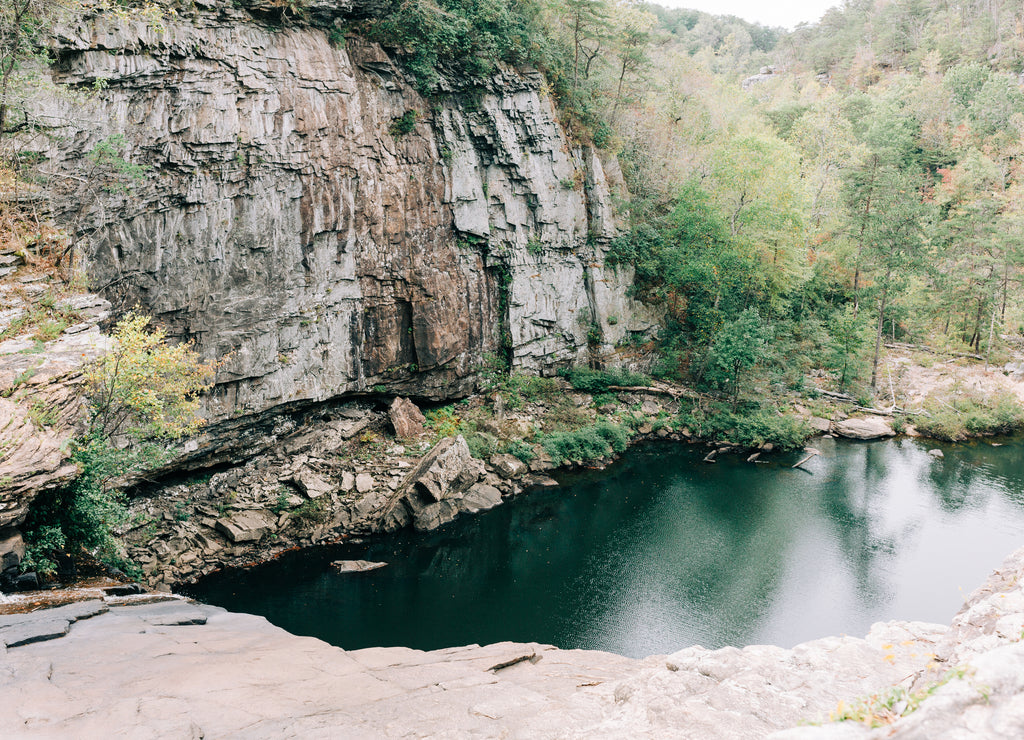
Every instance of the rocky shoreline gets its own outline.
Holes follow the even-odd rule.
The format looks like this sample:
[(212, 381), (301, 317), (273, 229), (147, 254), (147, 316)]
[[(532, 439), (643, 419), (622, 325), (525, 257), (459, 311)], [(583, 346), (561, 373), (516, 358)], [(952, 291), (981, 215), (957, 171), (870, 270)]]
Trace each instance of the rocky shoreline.
[[(538, 443), (524, 443), (540, 429), (552, 406), (539, 400), (483, 423), (498, 442), (528, 444), (529, 462), (507, 453), (494, 453), (482, 459), (473, 456), (463, 436), (437, 437), (434, 431), (422, 427), (422, 415), (411, 429), (402, 415), (375, 408), (371, 402), (357, 401), (339, 406), (312, 423), (282, 434), (266, 452), (253, 456), (242, 465), (158, 489), (132, 501), (130, 526), (123, 532), (130, 557), (140, 564), (148, 586), (166, 591), (225, 567), (247, 566), (296, 548), (358, 539), (407, 527), (423, 531), (433, 530), (458, 516), (488, 510), (532, 488), (557, 486), (553, 471), (580, 467), (601, 468), (619, 456), (555, 464)], [(618, 419), (625, 409), (630, 414), (631, 444), (652, 440), (707, 445), (709, 462), (729, 453), (758, 458), (774, 451), (771, 442), (754, 449), (724, 441), (700, 440), (674, 420), (680, 404), (667, 387), (622, 392), (616, 401), (596, 406), (592, 394), (576, 391), (560, 379), (559, 391), (587, 420)], [(812, 416), (801, 408), (812, 428), (821, 433), (856, 439), (871, 439), (896, 435), (882, 419), (848, 419), (841, 412), (832, 420)], [(483, 405), (484, 397), (467, 398), (466, 408)], [(420, 413), (408, 399), (397, 399), (415, 414)]]

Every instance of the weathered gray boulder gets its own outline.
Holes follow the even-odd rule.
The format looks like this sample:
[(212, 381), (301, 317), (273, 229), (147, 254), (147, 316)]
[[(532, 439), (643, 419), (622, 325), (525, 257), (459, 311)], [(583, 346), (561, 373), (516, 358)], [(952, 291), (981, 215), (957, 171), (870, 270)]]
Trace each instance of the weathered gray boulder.
[(501, 504), (502, 500), (502, 496), (500, 490), (484, 483), (476, 483), (463, 497), (461, 503), (461, 509), (470, 513), (475, 513), (493, 508)]
[(364, 572), (386, 567), (389, 563), (376, 561), (356, 560), (338, 560), (331, 563), (336, 570), (341, 573)]
[(429, 531), (437, 528), (453, 520), (461, 511), (458, 500), (452, 499), (424, 505), (416, 505), (410, 506), (412, 517), (412, 523), (415, 529), (422, 531)]
[(877, 417), (866, 417), (862, 418), (852, 418), (834, 423), (834, 432), (843, 437), (855, 439), (866, 440), (895, 436), (895, 432), (884, 419)]
[(269, 512), (258, 510), (247, 510), (236, 513), (229, 517), (218, 519), (215, 527), (234, 543), (253, 542), (258, 541), (276, 525), (276, 516)]
[(18, 566), (25, 554), (25, 545), (21, 532), (12, 527), (0, 527), (0, 572), (10, 568)]
[(525, 474), (528, 470), (528, 466), (517, 458), (509, 454), (503, 453), (494, 455), (489, 460), (490, 464), (501, 477), (507, 479), (517, 478)]
[(399, 489), (417, 494), (426, 501), (439, 502), (451, 496), (463, 493), (478, 480), (484, 471), (483, 464), (471, 456), (466, 440), (460, 435), (453, 438), (446, 438), (440, 441), (407, 475)]
[(830, 432), (832, 424), (830, 420), (820, 417), (814, 416), (810, 416), (807, 420), (808, 425), (817, 432), (824, 433)]
[(313, 499), (329, 493), (336, 488), (331, 482), (315, 472), (307, 468), (303, 468), (293, 476), (293, 480), (296, 485), (308, 498)]
[(417, 406), (408, 398), (396, 397), (389, 409), (389, 415), (397, 437), (401, 439), (409, 439), (417, 437), (424, 433), (425, 418)]

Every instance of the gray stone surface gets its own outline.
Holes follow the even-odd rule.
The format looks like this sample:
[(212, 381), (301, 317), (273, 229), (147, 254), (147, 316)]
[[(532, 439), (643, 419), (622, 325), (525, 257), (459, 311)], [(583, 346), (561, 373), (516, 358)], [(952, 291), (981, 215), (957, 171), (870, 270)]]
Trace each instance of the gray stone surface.
[(339, 572), (344, 573), (372, 571), (381, 568), (386, 567), (389, 563), (361, 560), (339, 560), (332, 561), (331, 565)]
[(529, 469), (527, 464), (510, 454), (503, 453), (492, 456), (489, 461), (491, 465), (502, 478), (509, 479), (517, 478), (527, 473)]
[(389, 416), (397, 438), (402, 439), (410, 439), (423, 435), (425, 418), (418, 407), (409, 399), (396, 396), (389, 409)]
[[(424, 652), (403, 648), (376, 648), (346, 652), (313, 639), (293, 636), (259, 618), (210, 607), (175, 603), (110, 609), (109, 613), (72, 627), (62, 640), (8, 649), (6, 671), (0, 671), (0, 689), (10, 710), (0, 714), (0, 736), (106, 738), (110, 727), (130, 728), (136, 736), (193, 737), (265, 737), (428, 738), (656, 738), (761, 737), (772, 729), (819, 717), (844, 693), (871, 690), (906, 673), (911, 650), (929, 650), (932, 644), (898, 626), (877, 628), (870, 639), (832, 638), (785, 650), (766, 647), (712, 651), (692, 648), (671, 656), (634, 660), (595, 651), (558, 650), (544, 645), (503, 643)], [(167, 625), (167, 611), (186, 607), (205, 615), (206, 625)], [(898, 639), (915, 645), (901, 647), (891, 663), (878, 643)]]
[[(88, 621), (74, 623), (62, 639), (8, 647), (0, 673), (0, 691), (8, 709), (0, 714), (0, 737), (108, 737), (111, 727), (127, 728), (138, 737), (265, 737), (432, 738), (688, 739), (773, 737), (777, 740), (879, 740), (883, 738), (1016, 738), (1024, 735), (1024, 553), (1021, 549), (970, 599), (949, 628), (918, 623), (875, 624), (867, 638), (829, 637), (785, 649), (769, 646), (707, 650), (696, 646), (639, 661), (594, 651), (559, 650), (544, 645), (505, 643), (423, 652), (406, 648), (376, 648), (346, 652), (311, 638), (293, 636), (259, 618), (179, 601), (112, 609)], [(930, 693), (916, 710), (876, 730), (854, 722), (828, 723), (828, 714), (842, 702), (848, 707), (860, 697), (885, 696), (893, 685)], [(44, 633), (73, 612), (65, 608), (4, 619), (1, 624)], [(80, 613), (96, 613), (95, 601)]]
[[(892, 738), (900, 740), (930, 740), (937, 738), (996, 740), (1024, 737), (1024, 590), (1024, 548), (1011, 555), (983, 586), (973, 593), (936, 645), (934, 659), (900, 682), (899, 687), (910, 693), (928, 694), (916, 709), (901, 716), (887, 714), (874, 704), (883, 726), (875, 728), (852, 721), (789, 730), (772, 736), (774, 740), (877, 740)], [(866, 697), (862, 694), (846, 697), (847, 706)]]
[(477, 483), (463, 496), (462, 503), (462, 509), (470, 513), (476, 513), (482, 511), (488, 510), (502, 504), (502, 496), (500, 490), (484, 483)]
[(0, 641), (9, 648), (55, 639), (66, 634), (73, 623), (107, 612), (107, 607), (102, 601), (90, 600), (24, 614), (0, 615)]
[(317, 498), (334, 490), (335, 486), (328, 480), (314, 471), (304, 468), (294, 475), (294, 481), (299, 490), (311, 499)]
[(258, 510), (246, 510), (234, 514), (229, 517), (221, 518), (216, 521), (216, 529), (224, 534), (234, 543), (257, 542), (276, 524), (276, 517), (269, 512)]
[(878, 417), (866, 417), (862, 418), (852, 418), (840, 421), (834, 423), (833, 428), (836, 434), (843, 437), (862, 440), (868, 440), (886, 437), (895, 436), (895, 432), (885, 419)]

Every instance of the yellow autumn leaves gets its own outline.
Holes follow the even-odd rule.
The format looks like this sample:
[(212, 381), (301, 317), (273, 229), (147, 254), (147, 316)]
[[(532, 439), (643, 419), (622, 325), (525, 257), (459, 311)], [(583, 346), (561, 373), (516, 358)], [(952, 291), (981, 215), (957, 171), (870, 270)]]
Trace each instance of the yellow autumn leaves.
[(87, 369), (84, 374), (90, 405), (90, 433), (112, 438), (125, 434), (138, 437), (173, 439), (195, 432), (204, 422), (198, 416), (198, 395), (212, 385), (216, 363), (202, 361), (190, 343), (168, 344), (165, 330), (152, 326), (150, 317), (132, 311), (118, 322), (113, 332), (115, 346), (113, 350)]

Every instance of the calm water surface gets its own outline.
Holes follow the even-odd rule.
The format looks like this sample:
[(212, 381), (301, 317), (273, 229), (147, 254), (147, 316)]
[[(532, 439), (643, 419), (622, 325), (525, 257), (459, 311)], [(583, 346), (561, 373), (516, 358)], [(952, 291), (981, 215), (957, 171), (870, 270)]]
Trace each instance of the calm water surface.
[[(400, 534), (366, 544), (315, 548), (246, 572), (215, 574), (189, 594), (232, 610), (260, 614), (293, 633), (315, 636), (347, 649), (400, 645), (423, 649), (507, 640), (551, 643), (564, 648), (598, 649), (638, 657), (700, 644), (709, 647), (769, 643), (785, 646), (831, 634), (864, 635), (874, 621), (896, 619), (948, 622), (965, 598), (1013, 550), (1024, 544), (1024, 446), (1018, 441), (994, 448), (989, 442), (943, 447), (945, 459), (933, 459), (926, 452), (937, 445), (905, 440), (869, 443), (815, 442), (823, 454), (806, 464), (807, 471), (789, 469), (798, 456), (782, 456), (763, 466), (728, 457), (713, 465), (701, 463), (702, 450), (667, 443), (635, 449), (605, 472), (564, 476), (562, 488), (529, 493), (486, 514), (463, 518), (432, 534)], [(389, 567), (365, 574), (337, 574), (328, 564), (338, 558), (385, 560)]]

